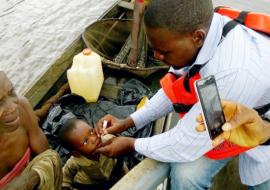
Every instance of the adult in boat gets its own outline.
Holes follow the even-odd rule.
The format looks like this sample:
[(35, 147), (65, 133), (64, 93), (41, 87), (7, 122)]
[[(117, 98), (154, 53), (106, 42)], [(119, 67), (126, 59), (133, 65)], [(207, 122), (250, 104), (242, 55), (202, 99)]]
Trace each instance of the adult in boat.
[(134, 4), (133, 18), (132, 23), (131, 34), (128, 38), (125, 44), (115, 58), (114, 61), (118, 63), (128, 63), (126, 64), (132, 67), (144, 67), (161, 66), (165, 64), (161, 61), (156, 59), (155, 60), (153, 50), (148, 44), (142, 19), (143, 17), (144, 12), (147, 7), (151, 2), (151, 0), (136, 0), (132, 1)]
[(61, 189), (62, 175), (60, 158), (56, 152), (48, 149), (48, 143), (45, 136), (39, 127), (37, 119), (31, 106), (28, 100), (24, 97), (16, 95), (14, 88), (12, 84), (3, 71), (0, 71), (0, 151), (0, 188), (4, 190), (28, 190), (36, 188), (42, 190), (48, 190)]
[(246, 147), (237, 146), (226, 141), (217, 148), (213, 149), (212, 143), (207, 132), (197, 133), (196, 128), (196, 118), (201, 112), (200, 106), (197, 102), (193, 81), (211, 75), (215, 76), (219, 92), (222, 99), (234, 100), (249, 107), (257, 107), (270, 102), (270, 85), (269, 81), (270, 73), (270, 39), (266, 35), (258, 33), (240, 24), (236, 25), (228, 31), (224, 31), (225, 25), (232, 21), (227, 17), (214, 13), (211, 0), (156, 0), (151, 2), (144, 14), (144, 23), (147, 36), (150, 46), (155, 50), (155, 57), (171, 66), (170, 72), (161, 79), (161, 88), (144, 107), (132, 114), (124, 120), (120, 120), (111, 116), (105, 116), (98, 124), (98, 133), (102, 134), (102, 120), (109, 120), (108, 133), (117, 133), (135, 125), (138, 130), (147, 123), (164, 116), (174, 110), (179, 113), (180, 119), (174, 128), (164, 133), (148, 138), (135, 139), (131, 138), (117, 137), (97, 151), (110, 156), (116, 156), (125, 152), (136, 151), (150, 158), (164, 162), (171, 163), (171, 186), (172, 190), (197, 189), (207, 189), (211, 187), (213, 177), (224, 167), (233, 156), (239, 155), (239, 170), (242, 183), (248, 185), (250, 189), (270, 189), (270, 146)]
[[(142, 19), (144, 11), (146, 7), (149, 3), (149, 1), (145, 0), (135, 0), (134, 5), (133, 17), (131, 35), (131, 45), (128, 60), (128, 65), (131, 66), (136, 67), (137, 65), (138, 57), (138, 53), (141, 53), (139, 49), (138, 48), (140, 44), (138, 43), (146, 43), (145, 32), (142, 26)], [(147, 51), (146, 54), (147, 56)]]

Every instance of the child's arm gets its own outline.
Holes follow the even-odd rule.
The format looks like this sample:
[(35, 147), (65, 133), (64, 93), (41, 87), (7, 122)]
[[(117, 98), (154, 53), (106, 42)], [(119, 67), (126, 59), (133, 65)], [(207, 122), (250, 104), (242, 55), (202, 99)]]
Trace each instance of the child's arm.
[(70, 157), (64, 166), (63, 169), (63, 178), (62, 187), (69, 187), (71, 188), (73, 181), (74, 178), (78, 171), (80, 167), (77, 163), (76, 161), (77, 160), (73, 158), (75, 157), (71, 157), (71, 159)]

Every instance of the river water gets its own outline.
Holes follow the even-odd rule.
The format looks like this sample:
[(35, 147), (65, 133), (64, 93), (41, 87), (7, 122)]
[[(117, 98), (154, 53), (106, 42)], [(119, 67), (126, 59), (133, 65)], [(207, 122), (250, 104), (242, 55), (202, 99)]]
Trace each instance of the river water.
[[(65, 50), (73, 40), (74, 40), (82, 33), (83, 29), (100, 17), (105, 11), (119, 0), (0, 0), (0, 69), (5, 71), (15, 85), (17, 92), (22, 93), (27, 89), (33, 85), (37, 78), (44, 73)], [(242, 0), (213, 0), (214, 6), (221, 5), (226, 5), (244, 10), (250, 10), (270, 13), (270, 0), (256, 0), (252, 1)]]
[(0, 70), (4, 70), (14, 84), (17, 92), (22, 93), (31, 86), (37, 78), (44, 73), (75, 39), (82, 33), (83, 29), (96, 20), (109, 8), (119, 0), (41, 0), (0, 0)]

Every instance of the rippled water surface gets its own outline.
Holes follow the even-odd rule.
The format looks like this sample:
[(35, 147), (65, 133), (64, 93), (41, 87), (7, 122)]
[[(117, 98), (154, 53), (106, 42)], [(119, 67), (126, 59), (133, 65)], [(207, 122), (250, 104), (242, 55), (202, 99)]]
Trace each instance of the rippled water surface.
[(82, 33), (83, 29), (100, 17), (100, 16), (118, 0), (42, 0), (0, 0), (0, 70), (4, 70), (15, 85), (17, 92), (22, 93), (31, 86), (38, 77), (47, 70), (54, 61), (63, 53), (70, 43), (78, 37)]
[[(22, 93), (27, 89), (32, 86), (35, 80), (50, 67), (51, 64), (63, 53), (70, 43), (80, 35), (85, 27), (92, 23), (99, 17), (118, 0), (0, 0), (0, 69), (5, 71), (15, 85), (18, 92)], [(213, 0), (214, 6), (221, 5), (226, 5), (244, 10), (248, 10), (264, 12), (270, 14), (270, 0), (258, 0), (254, 1), (238, 0)]]

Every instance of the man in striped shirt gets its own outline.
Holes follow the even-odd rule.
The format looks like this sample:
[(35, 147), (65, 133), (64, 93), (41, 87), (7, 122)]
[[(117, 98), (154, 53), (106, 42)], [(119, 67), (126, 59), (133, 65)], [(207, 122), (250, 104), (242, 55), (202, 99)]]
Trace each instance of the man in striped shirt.
[[(185, 74), (191, 68), (197, 65), (204, 65), (199, 73), (201, 77), (215, 76), (219, 92), (222, 99), (234, 100), (249, 107), (256, 107), (270, 102), (270, 85), (269, 81), (270, 75), (270, 38), (258, 33), (240, 24), (228, 33), (226, 37), (222, 38), (223, 27), (231, 19), (214, 13), (211, 0), (156, 0), (151, 2), (145, 13), (144, 22), (149, 43), (155, 49), (155, 57), (172, 66), (170, 71), (177, 75)], [(124, 152), (135, 150), (146, 156), (159, 161), (171, 163), (171, 189), (178, 190), (206, 189), (210, 187), (213, 177), (227, 164), (230, 159), (212, 160), (202, 156), (213, 148), (207, 132), (196, 133), (196, 116), (202, 112), (197, 102), (177, 124), (174, 128), (162, 134), (147, 138), (136, 139), (119, 137), (115, 139), (109, 144), (98, 151), (114, 157)], [(242, 183), (248, 185), (250, 189), (270, 189), (270, 146), (259, 146), (239, 155), (239, 170)], [(124, 120), (120, 120), (107, 116), (100, 121), (105, 119), (111, 121), (111, 129), (107, 128), (109, 133), (120, 132), (135, 125), (138, 130), (147, 123), (167, 114), (173, 110), (173, 105), (162, 88), (151, 99), (148, 104)]]

